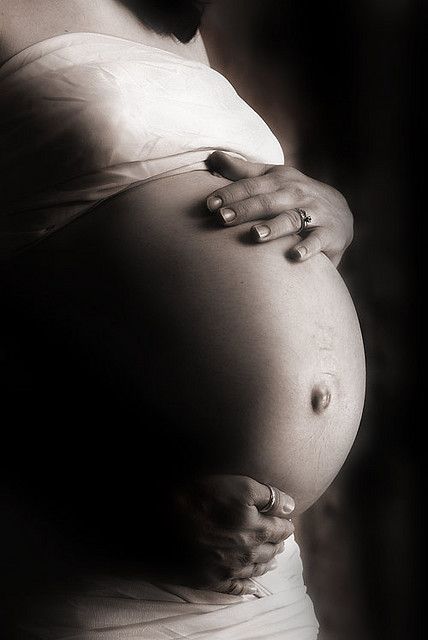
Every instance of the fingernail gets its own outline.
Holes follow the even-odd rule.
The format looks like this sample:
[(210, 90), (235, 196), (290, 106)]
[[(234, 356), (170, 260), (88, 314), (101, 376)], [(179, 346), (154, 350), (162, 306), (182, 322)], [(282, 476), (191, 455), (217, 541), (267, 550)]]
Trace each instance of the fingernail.
[(212, 212), (216, 211), (219, 207), (221, 207), (223, 203), (221, 198), (214, 196), (210, 196), (207, 200), (207, 205), (208, 209)]
[(230, 209), (222, 209), (221, 211), (220, 209), (220, 214), (223, 219), (225, 223), (229, 223), (233, 221), (236, 217), (236, 212)]
[(283, 506), (283, 513), (287, 515), (292, 513), (294, 511), (295, 507), (295, 503), (294, 501), (291, 497), (287, 497)]
[(268, 236), (271, 232), (271, 230), (269, 226), (265, 225), (255, 225), (252, 229), (252, 230), (257, 237), (258, 239), (262, 239)]
[(278, 552), (278, 553), (282, 553), (284, 551), (285, 547), (285, 541), (284, 541), (279, 545)]
[(258, 593), (258, 587), (255, 585), (248, 585), (247, 590), (250, 595), (252, 595), (256, 594), (257, 591)]
[(268, 565), (267, 567), (269, 571), (270, 570), (274, 569), (278, 566), (278, 562), (276, 560), (272, 560)]
[(294, 250), (300, 259), (304, 258), (306, 256), (307, 252), (307, 248), (304, 246), (298, 246), (300, 247), (295, 247)]

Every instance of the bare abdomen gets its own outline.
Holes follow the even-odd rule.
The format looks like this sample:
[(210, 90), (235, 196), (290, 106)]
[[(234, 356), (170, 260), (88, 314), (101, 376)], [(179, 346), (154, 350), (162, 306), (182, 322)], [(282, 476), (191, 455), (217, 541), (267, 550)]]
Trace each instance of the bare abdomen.
[(226, 229), (218, 228), (201, 202), (222, 182), (204, 171), (181, 176), (155, 181), (124, 194), (105, 208), (120, 206), (122, 219), (118, 224), (121, 234), (125, 228), (139, 229), (126, 246), (127, 262), (133, 270), (137, 261), (146, 280), (140, 286), (147, 300), (167, 321), (162, 330), (168, 347), (165, 351), (166, 363), (175, 382), (165, 393), (178, 397), (188, 416), (178, 427), (209, 448), (211, 442), (220, 450), (219, 465), (224, 462), (225, 470), (249, 475), (278, 485), (295, 497), (299, 509), (304, 509), (323, 492), (342, 466), (357, 432), (364, 400), (365, 366), (362, 339), (354, 306), (346, 287), (337, 271), (323, 254), (303, 264), (291, 263), (285, 255), (293, 239), (282, 239), (263, 246), (247, 242), (249, 225)]

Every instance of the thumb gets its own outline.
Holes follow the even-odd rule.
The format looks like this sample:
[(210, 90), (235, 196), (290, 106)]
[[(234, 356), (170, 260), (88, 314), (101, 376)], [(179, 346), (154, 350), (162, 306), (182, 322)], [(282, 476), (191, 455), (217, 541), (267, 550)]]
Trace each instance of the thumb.
[(261, 163), (255, 163), (231, 156), (225, 152), (219, 151), (215, 151), (210, 155), (206, 161), (208, 168), (211, 172), (215, 172), (230, 180), (235, 181), (245, 178), (253, 177), (263, 175), (272, 165)]
[[(260, 512), (270, 516), (284, 517), (289, 518), (295, 508), (295, 502), (293, 498), (276, 487), (267, 484), (257, 483), (252, 484), (252, 498), (254, 504)], [(269, 506), (268, 512), (264, 510), (267, 506)]]

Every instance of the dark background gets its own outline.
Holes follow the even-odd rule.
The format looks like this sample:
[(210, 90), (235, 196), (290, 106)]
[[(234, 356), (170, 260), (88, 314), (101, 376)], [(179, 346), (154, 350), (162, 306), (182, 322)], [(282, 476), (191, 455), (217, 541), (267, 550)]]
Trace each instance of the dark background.
[(314, 3), (307, 0), (239, 0), (233, 4), (222, 0), (207, 11), (203, 31), (215, 67), (224, 73), (248, 102), (263, 115), (283, 145), (287, 162), (313, 177), (331, 184), (345, 194), (355, 218), (355, 239), (340, 268), (355, 300), (365, 340), (368, 372), (367, 402), (359, 435), (344, 469), (322, 499), (302, 517), (299, 527), (307, 583), (321, 623), (321, 640), (389, 640), (419, 637), (418, 612), (415, 602), (419, 555), (418, 534), (422, 507), (417, 495), (419, 480), (415, 454), (420, 445), (418, 409), (422, 391), (417, 363), (421, 334), (420, 292), (421, 218), (414, 196), (412, 160), (420, 144), (416, 107), (418, 25), (423, 21), (416, 4), (407, 0), (361, 0)]
[[(415, 204), (412, 160), (419, 145), (415, 66), (421, 19), (415, 3), (405, 0), (360, 0), (314, 3), (307, 0), (220, 0), (207, 10), (203, 33), (212, 54), (212, 64), (230, 79), (242, 96), (266, 119), (284, 147), (287, 161), (313, 177), (328, 182), (344, 193), (355, 216), (355, 239), (340, 268), (359, 312), (367, 353), (368, 382), (366, 406), (359, 435), (345, 467), (322, 499), (300, 519), (298, 528), (308, 586), (322, 627), (320, 640), (397, 640), (418, 638), (418, 612), (415, 602), (418, 572), (423, 548), (418, 539), (423, 503), (417, 494), (421, 478), (416, 466), (417, 448), (422, 449), (417, 409), (423, 396), (417, 363), (421, 339), (420, 286), (421, 254), (421, 219), (425, 211)], [(5, 437), (11, 433), (17, 439), (28, 430), (38, 439), (37, 423), (25, 424), (15, 416), (35, 411), (25, 395), (12, 420), (4, 415), (1, 465), (15, 464)], [(45, 413), (55, 394), (46, 388), (35, 413)], [(68, 430), (63, 416), (55, 446), (66, 447)], [(28, 373), (19, 367), (19, 358), (15, 378), (19, 398)], [(14, 537), (26, 527), (7, 522)], [(17, 470), (24, 467), (22, 459), (16, 459)], [(21, 320), (24, 336), (26, 318)]]

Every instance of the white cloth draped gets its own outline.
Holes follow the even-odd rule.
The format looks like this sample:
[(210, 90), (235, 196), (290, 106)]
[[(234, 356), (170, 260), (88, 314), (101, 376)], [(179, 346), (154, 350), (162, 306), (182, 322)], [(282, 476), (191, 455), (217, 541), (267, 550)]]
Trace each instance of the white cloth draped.
[(0, 232), (4, 251), (18, 249), (60, 228), (98, 203), (137, 182), (193, 170), (207, 170), (205, 161), (212, 151), (220, 149), (247, 160), (283, 164), (284, 158), (280, 144), (261, 117), (239, 96), (226, 78), (205, 64), (153, 47), (108, 35), (89, 33), (69, 33), (40, 42), (15, 55), (0, 68), (0, 145), (3, 152), (0, 158), (0, 174), (2, 178), (2, 211), (0, 215)]

